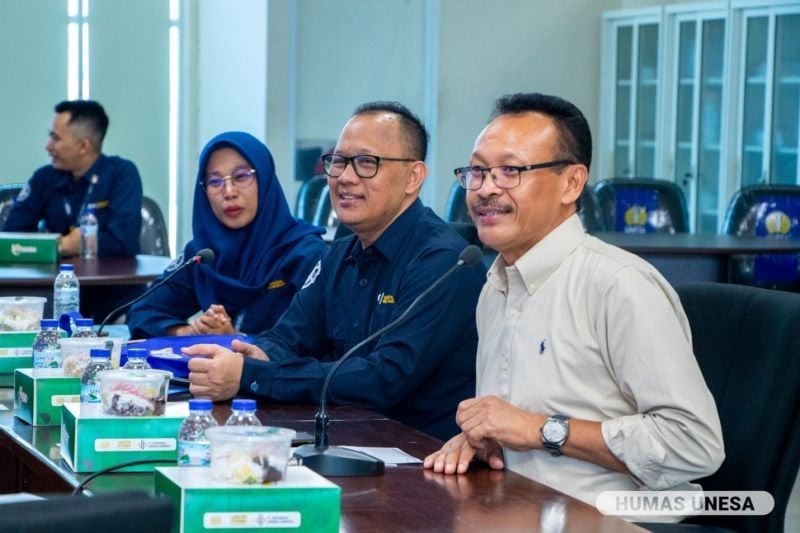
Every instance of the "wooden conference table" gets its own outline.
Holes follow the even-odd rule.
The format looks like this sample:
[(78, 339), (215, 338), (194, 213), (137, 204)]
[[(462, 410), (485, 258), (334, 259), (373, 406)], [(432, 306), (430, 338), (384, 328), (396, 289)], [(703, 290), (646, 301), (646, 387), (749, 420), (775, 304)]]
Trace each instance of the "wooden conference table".
[[(161, 274), (172, 261), (169, 257), (149, 255), (138, 255), (134, 257), (105, 257), (93, 259), (65, 258), (60, 262), (74, 265), (76, 274), (82, 286), (110, 286), (147, 284)], [(48, 298), (44, 316), (52, 316), (52, 293), (54, 280), (58, 273), (58, 264), (0, 264), (0, 296), (40, 296)]]
[[(517, 474), (477, 467), (465, 475), (449, 476), (426, 471), (419, 465), (387, 467), (384, 475), (330, 479), (341, 486), (341, 531), (480, 531), (503, 530), (538, 531), (644, 531), (618, 518), (602, 515), (595, 508)], [(58, 451), (59, 427), (32, 427), (13, 417), (12, 411), (1, 411), (0, 416), (0, 493), (24, 491), (33, 493), (68, 492), (85, 478), (87, 474), (74, 474), (60, 458)], [(441, 442), (398, 422), (357, 407), (333, 406), (329, 412), (331, 418), (330, 443), (369, 446), (396, 446), (420, 459), (441, 447)], [(276, 425), (313, 433), (313, 417), (317, 406), (261, 404), (258, 414), (263, 424)], [(95, 493), (138, 489), (153, 492), (153, 473), (114, 473), (94, 479), (87, 488)], [(223, 422), (230, 412), (228, 404), (218, 404), (213, 412), (218, 421)], [(0, 404), (8, 406), (12, 394), (6, 390)]]
[(731, 260), (733, 256), (747, 254), (800, 253), (800, 239), (788, 239), (753, 237), (739, 237), (730, 235), (681, 233), (675, 234), (658, 233), (644, 234), (629, 234), (618, 232), (600, 232), (593, 235), (604, 241), (640, 256), (655, 266), (670, 283), (675, 284), (687, 282), (729, 282), (731, 278)]

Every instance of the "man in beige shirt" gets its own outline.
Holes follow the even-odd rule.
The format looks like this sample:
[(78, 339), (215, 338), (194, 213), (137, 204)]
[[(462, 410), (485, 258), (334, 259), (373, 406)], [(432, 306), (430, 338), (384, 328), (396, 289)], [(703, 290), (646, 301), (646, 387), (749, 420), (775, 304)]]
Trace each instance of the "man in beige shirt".
[(477, 137), (469, 167), (456, 169), (456, 176), (467, 191), (467, 204), (482, 241), (500, 253), (491, 268), (478, 305), (477, 398), (461, 401), (456, 418), (462, 432), (425, 460), (424, 467), (450, 474), (466, 472), (472, 459), (484, 460), (494, 469), (509, 468), (593, 505), (603, 490), (690, 489), (689, 481), (715, 472), (724, 456), (718, 411), (693, 355), (689, 326), (675, 291), (652, 266), (635, 256), (586, 234), (576, 213), (578, 200), (587, 181), (591, 154), (591, 136), (587, 122), (578, 108), (562, 99), (539, 94), (518, 94), (499, 99), (494, 118)]

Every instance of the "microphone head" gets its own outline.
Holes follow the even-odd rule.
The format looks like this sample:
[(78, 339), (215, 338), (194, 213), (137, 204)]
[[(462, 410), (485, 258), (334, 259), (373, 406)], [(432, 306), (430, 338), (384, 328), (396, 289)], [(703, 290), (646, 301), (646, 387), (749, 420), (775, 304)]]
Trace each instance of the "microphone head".
[(214, 252), (208, 248), (204, 248), (199, 251), (196, 255), (197, 258), (199, 258), (199, 263), (210, 263), (214, 261), (215, 256)]
[(465, 266), (470, 267), (476, 264), (483, 259), (483, 253), (481, 249), (476, 245), (470, 245), (463, 249), (459, 256), (459, 261), (463, 263)]

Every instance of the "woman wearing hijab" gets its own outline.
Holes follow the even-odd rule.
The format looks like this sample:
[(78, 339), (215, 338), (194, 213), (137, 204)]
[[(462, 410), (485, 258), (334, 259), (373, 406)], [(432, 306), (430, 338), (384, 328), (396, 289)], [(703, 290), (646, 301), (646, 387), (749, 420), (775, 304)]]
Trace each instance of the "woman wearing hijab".
[(201, 154), (194, 197), (193, 218), (193, 238), (160, 279), (205, 248), (213, 249), (215, 258), (209, 264), (198, 264), (182, 270), (163, 286), (132, 307), (128, 321), (132, 338), (145, 338), (174, 335), (250, 333), (256, 334), (271, 327), (285, 310), (327, 248), (321, 237), (323, 230), (293, 217), (276, 175), (272, 156), (266, 146), (250, 134), (242, 132), (225, 132), (211, 139)]

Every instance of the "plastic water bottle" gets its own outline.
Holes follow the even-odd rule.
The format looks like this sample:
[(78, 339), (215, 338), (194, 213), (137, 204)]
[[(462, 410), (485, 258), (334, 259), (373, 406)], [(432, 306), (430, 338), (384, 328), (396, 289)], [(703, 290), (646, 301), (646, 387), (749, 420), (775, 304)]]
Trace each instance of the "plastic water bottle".
[(205, 429), (219, 425), (211, 413), (213, 405), (210, 399), (190, 399), (189, 404), (190, 414), (183, 422), (180, 428), (177, 448), (178, 452), (177, 466), (210, 466), (210, 443), (205, 434)]
[(80, 403), (101, 403), (100, 389), (100, 385), (97, 373), (103, 370), (107, 370), (111, 368), (110, 357), (111, 353), (110, 350), (99, 348), (94, 348), (90, 350), (90, 361), (85, 368), (81, 380)]
[(71, 336), (73, 338), (86, 338), (97, 337), (97, 335), (93, 329), (93, 319), (89, 318), (76, 318), (75, 321), (75, 328)]
[(262, 424), (256, 416), (256, 401), (251, 399), (234, 399), (232, 402), (232, 413), (227, 420), (225, 424), (227, 426), (261, 426)]
[(98, 221), (96, 217), (94, 205), (88, 205), (79, 221), (80, 229), (80, 241), (81, 257), (86, 258), (96, 258), (98, 253)]
[(40, 330), (36, 336), (32, 347), (33, 365), (34, 368), (59, 368), (61, 365), (61, 358), (58, 327), (58, 321), (54, 319), (42, 319), (40, 322)]
[(54, 318), (58, 320), (62, 315), (71, 311), (79, 312), (79, 299), (80, 295), (79, 282), (74, 273), (74, 266), (71, 264), (61, 264), (60, 271), (55, 280), (54, 285), (53, 301), (54, 307)]
[(139, 370), (147, 370), (152, 368), (150, 364), (147, 362), (148, 350), (141, 348), (128, 348), (127, 353), (127, 360), (122, 369)]

